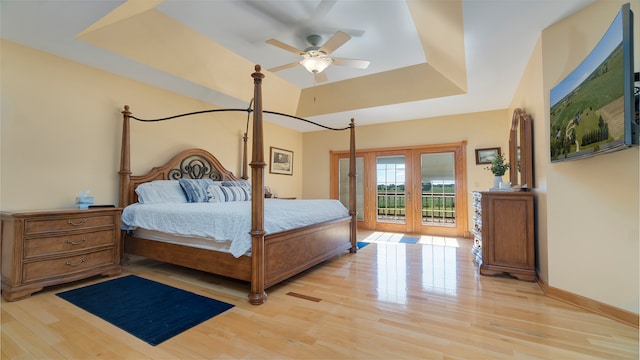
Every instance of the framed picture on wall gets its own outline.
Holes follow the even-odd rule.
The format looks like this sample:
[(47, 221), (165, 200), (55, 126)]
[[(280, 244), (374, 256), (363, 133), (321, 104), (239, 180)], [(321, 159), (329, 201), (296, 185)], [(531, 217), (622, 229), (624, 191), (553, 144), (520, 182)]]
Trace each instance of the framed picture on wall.
[(293, 152), (291, 151), (274, 147), (270, 147), (270, 173), (276, 174), (291, 175), (293, 174)]
[(501, 154), (501, 150), (499, 146), (494, 148), (489, 148), (477, 149), (475, 150), (476, 160), (476, 164), (491, 164), (492, 161), (496, 156)]

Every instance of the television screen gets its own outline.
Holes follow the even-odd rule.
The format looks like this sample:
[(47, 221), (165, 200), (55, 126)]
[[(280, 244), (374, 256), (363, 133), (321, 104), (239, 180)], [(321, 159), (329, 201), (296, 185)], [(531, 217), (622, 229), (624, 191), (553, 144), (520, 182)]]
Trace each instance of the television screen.
[(550, 91), (550, 153), (552, 162), (583, 158), (626, 148), (637, 143), (637, 135), (632, 133), (637, 130), (635, 108), (634, 87), (632, 23), (633, 19), (629, 5), (625, 3), (601, 39), (579, 66)]

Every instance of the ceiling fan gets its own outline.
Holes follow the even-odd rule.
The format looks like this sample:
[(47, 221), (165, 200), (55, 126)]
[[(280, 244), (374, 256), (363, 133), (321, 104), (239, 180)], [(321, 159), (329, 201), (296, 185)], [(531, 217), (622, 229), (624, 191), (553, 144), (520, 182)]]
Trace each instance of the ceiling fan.
[(278, 40), (272, 39), (266, 40), (267, 43), (303, 57), (300, 61), (268, 69), (269, 71), (274, 72), (279, 71), (301, 65), (314, 75), (317, 82), (323, 82), (327, 81), (326, 75), (323, 71), (331, 65), (346, 66), (362, 69), (366, 69), (369, 65), (370, 61), (362, 60), (331, 57), (330, 54), (351, 39), (351, 36), (342, 31), (338, 31), (333, 35), (321, 46), (322, 37), (318, 35), (309, 35), (306, 39), (310, 46), (302, 50), (286, 44)]

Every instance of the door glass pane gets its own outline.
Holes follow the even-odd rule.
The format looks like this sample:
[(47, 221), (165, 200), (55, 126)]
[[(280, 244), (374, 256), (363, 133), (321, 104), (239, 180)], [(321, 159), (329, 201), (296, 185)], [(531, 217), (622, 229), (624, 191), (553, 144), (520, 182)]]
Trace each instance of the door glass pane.
[(455, 159), (453, 152), (441, 153), (421, 154), (422, 212), (422, 225), (451, 226), (455, 226), (456, 222), (455, 199)]
[[(360, 175), (356, 177), (356, 217), (357, 221), (364, 221), (364, 215), (364, 159), (361, 157), (356, 157), (356, 174)], [(341, 158), (339, 161), (339, 199), (343, 205), (349, 209), (349, 158)]]
[(377, 208), (377, 221), (381, 222), (401, 224), (406, 224), (405, 199), (405, 156), (380, 156), (376, 158)]

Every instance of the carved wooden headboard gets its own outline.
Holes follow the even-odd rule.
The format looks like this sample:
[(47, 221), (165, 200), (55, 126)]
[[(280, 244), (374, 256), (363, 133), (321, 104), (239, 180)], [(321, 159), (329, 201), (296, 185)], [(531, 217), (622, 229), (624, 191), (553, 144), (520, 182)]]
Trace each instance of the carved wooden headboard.
[(137, 176), (130, 176), (130, 181), (127, 188), (126, 204), (121, 204), (122, 207), (134, 203), (138, 201), (135, 191), (136, 187), (143, 183), (155, 180), (201, 179), (208, 178), (217, 181), (223, 181), (240, 180), (233, 173), (224, 168), (217, 158), (207, 151), (199, 148), (192, 148), (194, 149), (184, 150), (176, 155), (164, 165), (152, 168), (150, 171), (143, 175)]

